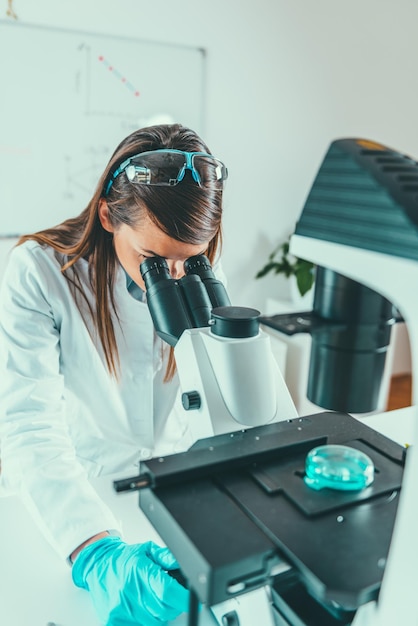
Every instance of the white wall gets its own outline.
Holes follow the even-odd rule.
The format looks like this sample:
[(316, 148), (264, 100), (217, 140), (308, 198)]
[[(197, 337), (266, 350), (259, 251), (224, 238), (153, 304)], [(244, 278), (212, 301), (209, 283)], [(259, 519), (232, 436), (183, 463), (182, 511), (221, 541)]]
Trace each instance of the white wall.
[[(418, 158), (416, 54), (416, 25), (418, 21), (418, 3), (414, 0), (232, 0), (179, 0), (175, 2), (162, 0), (14, 0), (14, 8), (22, 22), (201, 46), (208, 50), (207, 124), (204, 138), (215, 153), (227, 163), (230, 173), (226, 194), (225, 219), (224, 266), (229, 278), (229, 291), (234, 304), (255, 306), (263, 310), (267, 296), (279, 298), (287, 294), (287, 284), (277, 278), (253, 279), (273, 247), (292, 231), (320, 162), (331, 141), (344, 136), (360, 136), (375, 140)], [(166, 71), (187, 72), (188, 68), (172, 67)], [(0, 264), (4, 250), (11, 244), (3, 242), (0, 252)], [(3, 0), (4, 18), (8, 3)], [(39, 199), (34, 196), (34, 210)]]

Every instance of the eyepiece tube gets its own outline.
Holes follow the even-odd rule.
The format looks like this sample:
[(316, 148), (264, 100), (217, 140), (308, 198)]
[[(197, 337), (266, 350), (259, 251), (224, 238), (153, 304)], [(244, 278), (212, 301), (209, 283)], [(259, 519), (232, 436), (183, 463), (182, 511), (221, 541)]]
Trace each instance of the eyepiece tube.
[(152, 257), (143, 261), (140, 266), (140, 271), (146, 287), (147, 301), (148, 306), (157, 335), (159, 336), (171, 346), (175, 346), (177, 342), (184, 330), (193, 327), (180, 289), (178, 281), (171, 278), (167, 264), (164, 258), (160, 257)]
[(199, 328), (208, 326), (211, 315), (212, 307), (209, 296), (202, 281), (198, 275), (190, 274), (182, 277), (179, 282), (182, 292), (183, 299), (187, 306), (190, 318), (195, 328)]
[(187, 259), (184, 263), (184, 267), (186, 275), (198, 275), (202, 281), (208, 294), (212, 307), (213, 308), (229, 306), (231, 303), (225, 288), (222, 282), (218, 280), (215, 276), (208, 258), (204, 255), (197, 255)]
[(140, 268), (141, 275), (144, 281), (147, 292), (151, 286), (163, 280), (171, 279), (171, 277), (167, 263), (165, 259), (161, 257), (152, 257), (146, 259), (141, 263)]

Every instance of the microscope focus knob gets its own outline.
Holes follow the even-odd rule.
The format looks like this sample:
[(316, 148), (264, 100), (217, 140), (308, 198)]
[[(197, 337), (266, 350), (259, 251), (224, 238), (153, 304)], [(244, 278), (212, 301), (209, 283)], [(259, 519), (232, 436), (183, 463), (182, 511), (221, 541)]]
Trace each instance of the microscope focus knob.
[(236, 611), (232, 611), (222, 616), (222, 626), (239, 626), (240, 622), (237, 614)]
[(181, 398), (183, 407), (186, 411), (191, 410), (196, 410), (200, 408), (201, 404), (201, 399), (200, 395), (198, 391), (190, 391), (183, 393)]

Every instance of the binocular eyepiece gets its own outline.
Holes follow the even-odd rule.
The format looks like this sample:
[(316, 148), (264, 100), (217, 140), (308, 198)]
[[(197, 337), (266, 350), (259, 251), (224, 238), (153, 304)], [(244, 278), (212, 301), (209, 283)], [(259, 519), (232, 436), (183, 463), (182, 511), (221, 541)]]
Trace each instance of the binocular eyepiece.
[(224, 286), (215, 276), (208, 258), (204, 255), (197, 255), (187, 259), (184, 264), (185, 275), (180, 279), (172, 279), (166, 260), (161, 257), (151, 257), (144, 260), (140, 266), (141, 275), (144, 281), (147, 293), (147, 301), (156, 332), (161, 338), (172, 346), (176, 344), (184, 330), (191, 328), (198, 328), (208, 326), (213, 308), (231, 305), (230, 301)]

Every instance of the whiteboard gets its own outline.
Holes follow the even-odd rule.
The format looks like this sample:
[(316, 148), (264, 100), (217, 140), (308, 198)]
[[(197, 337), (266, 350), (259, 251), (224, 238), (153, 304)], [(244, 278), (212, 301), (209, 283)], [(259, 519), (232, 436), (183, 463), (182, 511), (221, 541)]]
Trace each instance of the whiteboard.
[(122, 139), (138, 128), (156, 123), (179, 122), (193, 129), (200, 135), (204, 134), (205, 53), (204, 49), (85, 32), (43, 27), (0, 20), (0, 238), (31, 232), (60, 223), (64, 219), (77, 215), (85, 208), (112, 153)]

